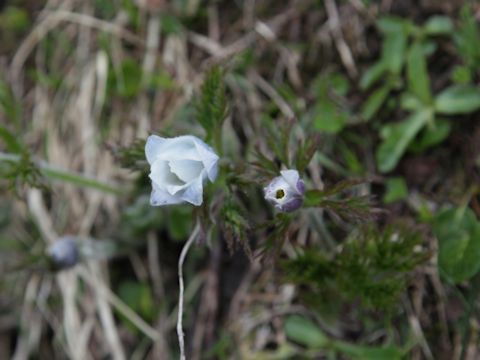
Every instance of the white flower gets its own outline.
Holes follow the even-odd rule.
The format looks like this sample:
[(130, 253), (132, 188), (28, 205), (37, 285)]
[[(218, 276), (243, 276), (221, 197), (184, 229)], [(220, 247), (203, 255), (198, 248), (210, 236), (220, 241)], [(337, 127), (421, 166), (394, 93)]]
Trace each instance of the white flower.
[(213, 182), (217, 176), (218, 170), (218, 162), (219, 158), (211, 148), (197, 137), (188, 135), (174, 138), (162, 138), (156, 135), (152, 135), (148, 137), (145, 148), (146, 157), (151, 167), (151, 171), (149, 176), (152, 182), (152, 191), (150, 199), (151, 206), (159, 206), (173, 204), (177, 204), (187, 202), (197, 206), (201, 205), (203, 201), (203, 185), (207, 178)]
[(285, 212), (291, 212), (296, 210), (302, 206), (305, 189), (304, 183), (301, 179), (297, 170), (282, 170), (280, 172), (281, 176), (274, 178), (264, 190), (265, 194), (265, 199), (273, 203), (278, 210)]

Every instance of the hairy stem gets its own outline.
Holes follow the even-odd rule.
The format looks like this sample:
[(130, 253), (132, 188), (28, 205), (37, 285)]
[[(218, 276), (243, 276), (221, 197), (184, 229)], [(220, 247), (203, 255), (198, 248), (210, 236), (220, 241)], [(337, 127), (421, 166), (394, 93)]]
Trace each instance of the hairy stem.
[(177, 332), (180, 350), (180, 360), (185, 360), (185, 348), (183, 327), (182, 323), (183, 317), (184, 288), (183, 273), (183, 264), (189, 249), (198, 235), (200, 229), (200, 225), (201, 224), (197, 223), (189, 238), (182, 249), (179, 259), (178, 264), (179, 293), (178, 309), (177, 328)]

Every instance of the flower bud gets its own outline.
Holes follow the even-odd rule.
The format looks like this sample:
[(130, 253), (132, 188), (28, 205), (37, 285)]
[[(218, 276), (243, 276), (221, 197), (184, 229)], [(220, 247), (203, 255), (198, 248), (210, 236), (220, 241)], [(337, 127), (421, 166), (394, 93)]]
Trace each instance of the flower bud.
[(265, 199), (274, 204), (277, 209), (283, 212), (293, 212), (302, 206), (305, 189), (304, 183), (300, 178), (297, 170), (284, 170), (280, 172), (281, 176), (274, 178), (266, 188), (264, 188), (265, 195)]
[(66, 236), (60, 238), (53, 244), (47, 249), (47, 254), (54, 268), (58, 270), (70, 268), (76, 265), (79, 259), (79, 254), (78, 247), (75, 241), (72, 237)]

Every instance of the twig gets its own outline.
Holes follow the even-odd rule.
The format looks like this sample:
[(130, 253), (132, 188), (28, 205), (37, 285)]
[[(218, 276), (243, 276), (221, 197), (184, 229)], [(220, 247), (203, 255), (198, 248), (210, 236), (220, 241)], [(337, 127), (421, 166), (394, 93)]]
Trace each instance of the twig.
[(183, 264), (189, 249), (198, 235), (200, 229), (200, 225), (198, 221), (195, 227), (188, 240), (183, 247), (179, 258), (178, 265), (179, 292), (178, 310), (177, 327), (177, 332), (180, 350), (180, 360), (186, 360), (185, 353), (184, 335), (182, 323), (183, 315), (183, 304), (184, 292), (183, 269)]
[(335, 44), (340, 55), (341, 60), (349, 73), (350, 77), (355, 78), (357, 77), (358, 73), (352, 54), (343, 36), (338, 11), (336, 4), (334, 0), (326, 0), (325, 5), (331, 27), (331, 31), (334, 39)]

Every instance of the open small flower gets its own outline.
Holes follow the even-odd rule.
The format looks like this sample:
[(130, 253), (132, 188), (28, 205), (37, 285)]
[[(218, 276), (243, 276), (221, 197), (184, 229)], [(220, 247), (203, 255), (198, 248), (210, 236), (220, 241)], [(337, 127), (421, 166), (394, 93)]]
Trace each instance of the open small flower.
[(79, 252), (77, 244), (73, 238), (69, 236), (65, 236), (60, 238), (47, 249), (47, 254), (54, 268), (59, 270), (64, 269), (70, 268), (76, 265), (79, 259)]
[(273, 203), (277, 209), (283, 212), (293, 212), (302, 206), (305, 189), (304, 183), (301, 179), (297, 170), (282, 170), (279, 177), (274, 178), (266, 188), (264, 188), (265, 195), (265, 199)]
[(211, 147), (195, 136), (186, 135), (173, 138), (163, 138), (152, 134), (147, 140), (145, 148), (146, 157), (151, 167), (150, 178), (152, 182), (152, 191), (150, 199), (151, 205), (158, 206), (183, 203), (187, 202), (197, 206), (201, 205), (203, 201), (203, 185), (207, 178), (213, 183), (218, 173), (218, 157)]

